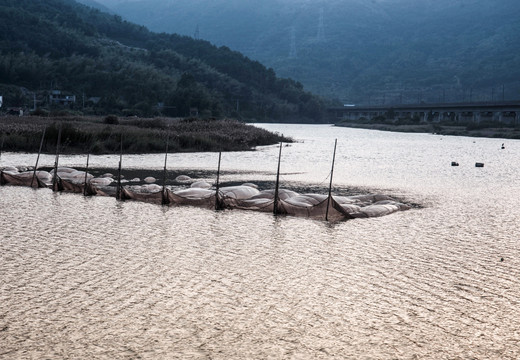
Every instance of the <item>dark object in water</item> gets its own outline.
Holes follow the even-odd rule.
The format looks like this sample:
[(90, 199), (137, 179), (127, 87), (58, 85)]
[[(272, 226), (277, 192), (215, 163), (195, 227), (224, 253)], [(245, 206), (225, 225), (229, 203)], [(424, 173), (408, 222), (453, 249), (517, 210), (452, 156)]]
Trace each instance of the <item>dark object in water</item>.
[(453, 162), (455, 161), (451, 162), (451, 166), (459, 166), (459, 163), (457, 162)]
[(475, 167), (484, 167), (484, 163), (477, 162), (476, 164), (475, 162)]

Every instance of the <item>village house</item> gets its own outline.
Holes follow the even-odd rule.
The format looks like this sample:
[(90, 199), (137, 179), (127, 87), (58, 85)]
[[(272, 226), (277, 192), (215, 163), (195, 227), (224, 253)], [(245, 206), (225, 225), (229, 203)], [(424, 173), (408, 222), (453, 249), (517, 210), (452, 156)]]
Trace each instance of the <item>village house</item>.
[(76, 96), (74, 95), (68, 95), (62, 94), (61, 90), (52, 90), (49, 96), (49, 104), (52, 105), (71, 105), (75, 104), (76, 100)]

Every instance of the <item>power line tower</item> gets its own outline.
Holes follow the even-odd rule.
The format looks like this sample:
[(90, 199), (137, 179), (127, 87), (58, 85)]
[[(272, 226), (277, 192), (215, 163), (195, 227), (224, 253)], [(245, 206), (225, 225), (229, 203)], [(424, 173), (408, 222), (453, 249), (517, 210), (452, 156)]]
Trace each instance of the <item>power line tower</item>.
[(197, 40), (200, 38), (200, 33), (199, 24), (197, 24), (196, 27), (193, 38)]
[(320, 10), (319, 22), (318, 25), (317, 37), (317, 41), (321, 42), (324, 41), (324, 11), (322, 7)]
[(295, 28), (294, 25), (291, 29), (291, 38), (290, 47), (289, 58), (293, 59), (297, 58), (296, 41)]

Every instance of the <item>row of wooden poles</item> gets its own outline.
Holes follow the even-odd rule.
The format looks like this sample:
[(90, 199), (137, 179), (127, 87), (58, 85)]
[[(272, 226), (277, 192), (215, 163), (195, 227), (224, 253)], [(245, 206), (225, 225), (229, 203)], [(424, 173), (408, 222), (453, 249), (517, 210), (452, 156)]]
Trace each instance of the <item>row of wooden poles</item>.
[[(58, 168), (60, 152), (62, 127), (60, 123), (58, 134), (54, 166), (54, 171), (52, 181), (52, 190), (56, 192), (60, 190), (58, 174)], [(283, 143), (280, 143), (274, 197), (273, 212), (274, 216), (279, 214), (278, 204), (279, 200), (280, 171), (281, 165), (281, 159)], [(121, 133), (120, 140), (120, 157), (118, 167), (116, 194), (116, 199), (123, 200), (122, 195), (122, 185), (121, 181), (122, 175), (123, 143), (123, 138)], [(169, 145), (169, 134), (167, 135), (166, 147), (164, 163), (162, 194), (162, 205), (169, 205), (169, 200), (166, 194), (167, 164)], [(337, 146), (337, 139), (335, 140), (330, 177), (325, 220), (328, 221), (329, 208), (332, 196), (332, 187), (334, 166)], [(215, 210), (223, 210), (223, 204), (219, 196), (220, 182), (221, 152), (219, 152), (216, 185), (216, 191)], [(35, 165), (31, 182), (31, 188), (34, 184), (34, 181), (37, 181), (36, 173), (45, 137), (46, 130), (44, 128)], [(83, 194), (85, 196), (89, 195), (87, 191), (88, 175), (90, 153), (87, 153)]]

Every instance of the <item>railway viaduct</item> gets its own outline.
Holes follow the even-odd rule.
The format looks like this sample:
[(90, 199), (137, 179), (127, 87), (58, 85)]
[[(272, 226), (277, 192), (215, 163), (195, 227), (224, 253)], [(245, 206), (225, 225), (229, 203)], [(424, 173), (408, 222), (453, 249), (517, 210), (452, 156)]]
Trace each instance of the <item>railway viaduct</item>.
[(408, 104), (404, 105), (364, 106), (346, 105), (342, 107), (329, 108), (329, 112), (339, 120), (353, 121), (368, 120), (379, 118), (396, 121), (400, 119), (415, 119), (421, 122), (438, 122), (449, 121), (455, 123), (464, 123), (497, 122), (512, 125), (520, 125), (520, 102), (495, 102), (491, 103), (455, 103), (433, 104)]

